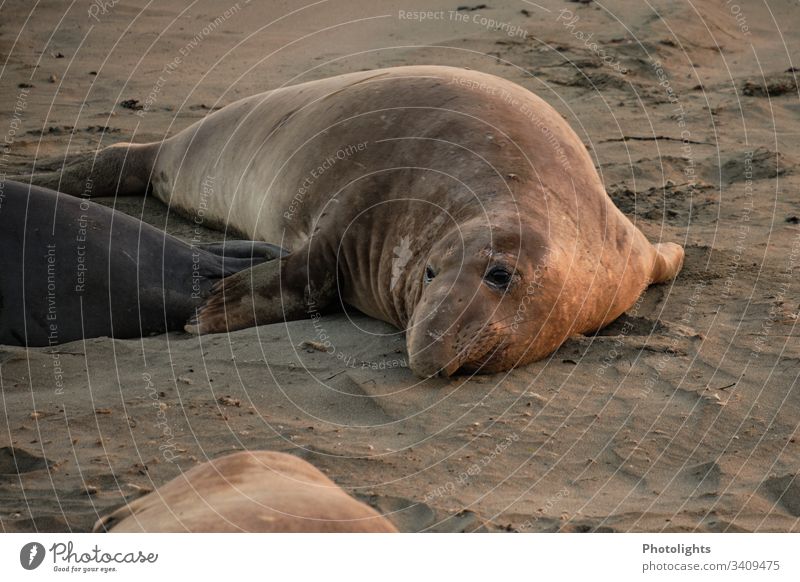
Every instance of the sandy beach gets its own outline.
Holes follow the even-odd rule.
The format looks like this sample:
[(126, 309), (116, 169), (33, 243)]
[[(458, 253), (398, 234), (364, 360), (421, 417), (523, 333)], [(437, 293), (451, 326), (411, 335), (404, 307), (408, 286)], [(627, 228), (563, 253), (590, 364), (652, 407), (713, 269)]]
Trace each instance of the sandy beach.
[[(535, 92), (563, 115), (587, 147), (612, 200), (653, 241), (675, 241), (686, 247), (686, 266), (674, 282), (651, 287), (629, 313), (596, 334), (571, 338), (551, 358), (502, 374), (420, 381), (408, 368), (404, 333), (354, 311), (206, 337), (175, 333), (134, 340), (90, 339), (49, 348), (0, 347), (0, 532), (90, 531), (97, 518), (160, 486), (190, 467), (235, 450), (264, 449), (292, 453), (312, 463), (350, 494), (382, 512), (401, 531), (635, 532), (800, 532), (800, 276), (800, 94), (797, 87), (800, 7), (788, 0), (602, 2), (488, 0), (487, 6), (398, 0), (329, 0), (307, 5), (285, 0), (196, 1), (20, 2), (0, 3), (0, 177), (59, 168), (67, 155), (91, 152), (101, 145), (162, 140), (236, 99), (278, 87), (349, 72), (410, 64), (463, 66), (504, 77)], [(100, 197), (100, 201), (185, 239), (222, 240), (223, 233), (196, 225), (154, 199)], [(327, 352), (314, 348), (324, 335)]]

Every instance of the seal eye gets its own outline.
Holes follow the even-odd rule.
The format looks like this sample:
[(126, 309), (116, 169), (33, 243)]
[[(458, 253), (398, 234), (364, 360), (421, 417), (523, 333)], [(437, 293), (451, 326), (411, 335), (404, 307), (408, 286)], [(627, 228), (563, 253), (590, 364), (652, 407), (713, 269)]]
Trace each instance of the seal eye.
[(431, 266), (427, 266), (425, 271), (424, 278), (425, 283), (429, 283), (434, 277), (435, 279), (436, 274), (432, 267)]
[(487, 272), (484, 278), (485, 281), (491, 285), (498, 288), (503, 289), (507, 288), (511, 282), (513, 277), (512, 273), (504, 267), (494, 267)]

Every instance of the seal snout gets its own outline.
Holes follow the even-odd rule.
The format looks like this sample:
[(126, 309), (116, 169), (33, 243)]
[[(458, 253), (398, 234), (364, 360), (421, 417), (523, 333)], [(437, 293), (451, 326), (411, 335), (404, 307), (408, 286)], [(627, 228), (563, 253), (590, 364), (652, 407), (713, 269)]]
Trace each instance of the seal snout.
[[(415, 374), (423, 378), (436, 377), (449, 377), (456, 373), (461, 366), (461, 360), (455, 346), (455, 332), (446, 326), (436, 324), (443, 319), (449, 319), (449, 315), (442, 313), (441, 309), (435, 309), (425, 317), (420, 317), (418, 322), (410, 327), (407, 334), (407, 340), (409, 356), (409, 366)], [(422, 315), (423, 310), (417, 312)]]
[(447, 334), (443, 334), (428, 330), (412, 330), (409, 339), (409, 365), (413, 372), (421, 377), (449, 377), (455, 373), (460, 366), (454, 354), (449, 348), (450, 342)]

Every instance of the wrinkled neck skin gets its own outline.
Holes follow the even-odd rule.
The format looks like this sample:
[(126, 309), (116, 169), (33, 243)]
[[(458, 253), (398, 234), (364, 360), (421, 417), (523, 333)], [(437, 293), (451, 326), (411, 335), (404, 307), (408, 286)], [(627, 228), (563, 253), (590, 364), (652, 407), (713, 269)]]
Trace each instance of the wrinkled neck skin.
[[(420, 303), (428, 287), (425, 281), (425, 273), (432, 255), (445, 246), (442, 241), (453, 241), (459, 239), (457, 227), (444, 228), (440, 225), (432, 224), (424, 238), (433, 242), (422, 248), (406, 247), (402, 245), (392, 247), (393, 267), (390, 280), (390, 295), (397, 308), (397, 318), (395, 324), (400, 329), (407, 330), (411, 326)], [(409, 258), (406, 263), (404, 256), (405, 252)]]

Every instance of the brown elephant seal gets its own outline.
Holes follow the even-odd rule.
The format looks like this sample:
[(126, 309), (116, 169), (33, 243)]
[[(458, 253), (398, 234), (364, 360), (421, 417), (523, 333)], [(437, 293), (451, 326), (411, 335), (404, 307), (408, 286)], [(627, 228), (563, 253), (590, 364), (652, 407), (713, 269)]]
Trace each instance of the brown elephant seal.
[[(90, 171), (94, 182), (115, 186), (121, 172), (122, 193), (142, 193), (148, 180), (155, 195), (174, 208), (190, 213), (203, 203), (208, 217), (253, 237), (290, 249), (290, 255), (224, 279), (186, 329), (195, 333), (218, 332), (306, 317), (340, 302), (406, 330), (410, 367), (420, 376), (449, 375), (459, 371), (499, 372), (549, 355), (571, 335), (598, 330), (627, 310), (650, 283), (667, 281), (680, 271), (684, 250), (672, 242), (654, 245), (612, 204), (582, 142), (555, 110), (531, 92), (507, 80), (474, 71), (440, 66), (413, 66), (354, 73), (282, 88), (235, 102), (159, 144), (113, 146), (99, 152), (97, 160), (78, 163), (41, 180), (59, 181), (63, 190), (80, 192)], [(209, 181), (214, 191), (204, 196)]]
[(267, 451), (246, 451), (230, 454), (194, 467), (156, 490), (132, 502), (97, 521), (93, 531), (129, 532), (309, 532), (397, 532), (392, 524), (370, 507), (352, 498), (311, 464), (289, 454)]

